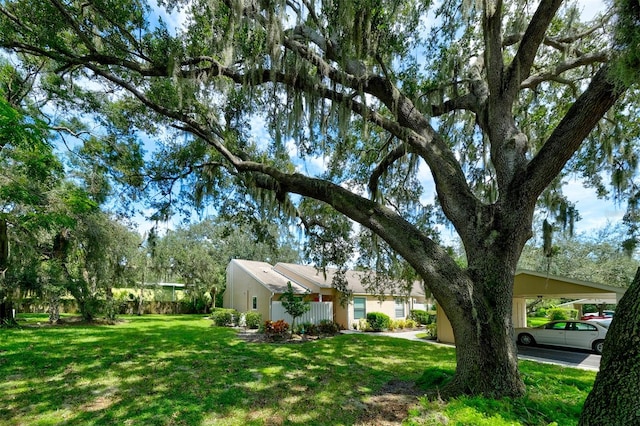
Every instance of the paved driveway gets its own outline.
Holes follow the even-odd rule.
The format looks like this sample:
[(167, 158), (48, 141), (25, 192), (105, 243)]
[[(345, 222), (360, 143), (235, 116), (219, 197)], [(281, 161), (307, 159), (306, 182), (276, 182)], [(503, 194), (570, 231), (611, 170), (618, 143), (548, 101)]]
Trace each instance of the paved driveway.
[[(598, 371), (601, 357), (589, 351), (577, 349), (558, 349), (545, 346), (539, 346), (527, 347), (518, 345), (518, 358), (522, 359), (548, 363), (559, 365)], [(397, 338), (402, 338), (410, 340), (421, 341), (433, 344), (441, 344), (434, 341), (419, 338), (415, 335), (425, 332), (421, 330), (416, 331), (367, 333), (367, 334), (380, 335)], [(342, 333), (362, 333), (362, 332), (351, 330), (343, 330)]]
[(534, 346), (532, 347), (518, 346), (518, 358), (525, 359), (562, 365), (598, 371), (600, 364), (601, 356), (585, 350), (573, 349), (559, 349), (546, 346)]

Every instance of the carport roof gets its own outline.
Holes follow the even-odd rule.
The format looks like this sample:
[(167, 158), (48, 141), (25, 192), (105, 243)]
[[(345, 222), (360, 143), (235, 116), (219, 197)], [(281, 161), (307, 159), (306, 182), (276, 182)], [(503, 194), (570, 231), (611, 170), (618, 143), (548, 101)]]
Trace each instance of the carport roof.
[(592, 298), (585, 299), (579, 299), (568, 302), (562, 303), (557, 306), (563, 306), (574, 305), (578, 304), (579, 305), (589, 304), (593, 305), (608, 304), (617, 304), (618, 300), (610, 298)]
[(526, 270), (517, 270), (514, 282), (514, 297), (521, 298), (537, 298), (541, 296), (545, 298), (601, 299), (616, 300), (620, 300), (626, 289), (592, 282), (556, 276), (538, 272)]

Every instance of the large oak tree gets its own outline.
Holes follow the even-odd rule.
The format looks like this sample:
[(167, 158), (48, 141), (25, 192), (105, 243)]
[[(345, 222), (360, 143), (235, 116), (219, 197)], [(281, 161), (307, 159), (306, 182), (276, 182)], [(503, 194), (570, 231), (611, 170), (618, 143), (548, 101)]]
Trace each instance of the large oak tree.
[[(330, 259), (343, 259), (349, 248), (349, 223), (359, 223), (373, 238), (362, 239), (377, 257), (367, 257), (377, 267), (393, 269), (384, 254), (399, 255), (422, 278), (452, 323), (457, 344), (457, 373), (444, 392), (494, 395), (521, 395), (525, 388), (519, 374), (511, 321), (513, 276), (523, 245), (531, 237), (534, 211), (540, 198), (564, 220), (576, 216), (558, 191), (562, 176), (574, 170), (590, 184), (604, 190), (602, 172), (613, 169), (617, 189), (624, 193), (625, 183), (633, 174), (633, 143), (624, 124), (637, 106), (621, 99), (628, 87), (612, 79), (612, 60), (625, 49), (614, 50), (612, 13), (583, 24), (575, 7), (558, 0), (536, 2), (489, 0), (470, 2), (443, 1), (438, 8), (429, 2), (392, 0), (160, 1), (170, 11), (177, 6), (186, 20), (178, 30), (170, 31), (142, 1), (15, 0), (1, 2), (0, 45), (24, 57), (47, 57), (49, 74), (42, 78), (43, 87), (60, 102), (69, 101), (80, 111), (90, 111), (114, 138), (103, 156), (114, 165), (141, 147), (134, 134), (141, 131), (166, 142), (157, 144), (159, 156), (140, 175), (116, 168), (121, 178), (142, 186), (146, 177), (162, 191), (164, 207), (170, 206), (179, 186), (191, 188), (184, 194), (196, 201), (218, 202), (232, 184), (257, 197), (279, 201), (283, 213), (297, 214)], [(431, 214), (417, 173), (428, 169), (435, 185), (438, 211), (451, 223), (463, 242), (468, 264), (459, 266), (434, 235)], [(296, 169), (292, 149), (303, 159), (323, 158), (327, 170)], [(265, 123), (263, 138), (251, 132), (251, 121)]]

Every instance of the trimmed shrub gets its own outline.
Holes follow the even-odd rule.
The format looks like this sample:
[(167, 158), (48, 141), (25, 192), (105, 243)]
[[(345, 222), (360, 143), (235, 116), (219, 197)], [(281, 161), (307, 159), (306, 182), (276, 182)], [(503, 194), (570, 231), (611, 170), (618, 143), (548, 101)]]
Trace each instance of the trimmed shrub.
[(245, 312), (245, 324), (247, 328), (253, 329), (257, 329), (259, 328), (262, 321), (262, 318), (261, 313), (253, 311), (249, 312)]
[(425, 326), (425, 330), (428, 339), (436, 339), (437, 337), (437, 326), (434, 322)]
[(317, 328), (319, 332), (319, 334), (328, 334), (332, 335), (337, 334), (340, 330), (340, 329), (339, 325), (334, 322), (330, 320), (321, 320)]
[(359, 318), (356, 323), (355, 321), (353, 324), (353, 328), (356, 330), (363, 331), (367, 331), (371, 330), (371, 328), (366, 318)]
[(552, 308), (547, 310), (548, 318), (552, 321), (561, 320), (565, 320), (575, 318), (577, 314), (577, 310), (573, 309), (556, 308)]
[(535, 317), (547, 317), (547, 312), (546, 308), (542, 307), (539, 307), (535, 312)]
[(410, 313), (409, 317), (417, 323), (423, 325), (429, 324), (434, 321), (432, 321), (431, 317), (427, 311), (423, 310), (411, 310)]
[(239, 323), (240, 316), (239, 312), (233, 309), (226, 309), (220, 308), (211, 313), (211, 317), (213, 321), (216, 326), (221, 326), (230, 327), (234, 325)]
[(383, 313), (379, 312), (371, 312), (367, 314), (367, 321), (369, 325), (373, 331), (381, 331), (389, 328), (391, 324), (391, 320), (389, 316)]
[(300, 324), (295, 326), (295, 328), (294, 333), (297, 334), (302, 335), (315, 336), (319, 335), (319, 331), (318, 326), (312, 323), (307, 322), (307, 323)]
[(418, 324), (415, 320), (411, 319), (407, 319), (405, 322), (405, 327), (408, 329), (412, 329), (417, 327), (418, 325)]

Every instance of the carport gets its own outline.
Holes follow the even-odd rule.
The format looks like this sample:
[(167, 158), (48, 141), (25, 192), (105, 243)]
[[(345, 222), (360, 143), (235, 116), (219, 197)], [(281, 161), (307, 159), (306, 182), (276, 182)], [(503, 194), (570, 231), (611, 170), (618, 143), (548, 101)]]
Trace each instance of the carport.
[[(579, 280), (526, 270), (518, 270), (515, 275), (514, 284), (513, 309), (512, 316), (514, 327), (526, 327), (526, 299), (546, 298), (589, 299), (607, 300), (617, 304), (626, 289), (592, 282)], [(450, 322), (442, 310), (437, 309), (437, 333), (438, 341), (445, 343), (455, 343), (453, 332)]]

